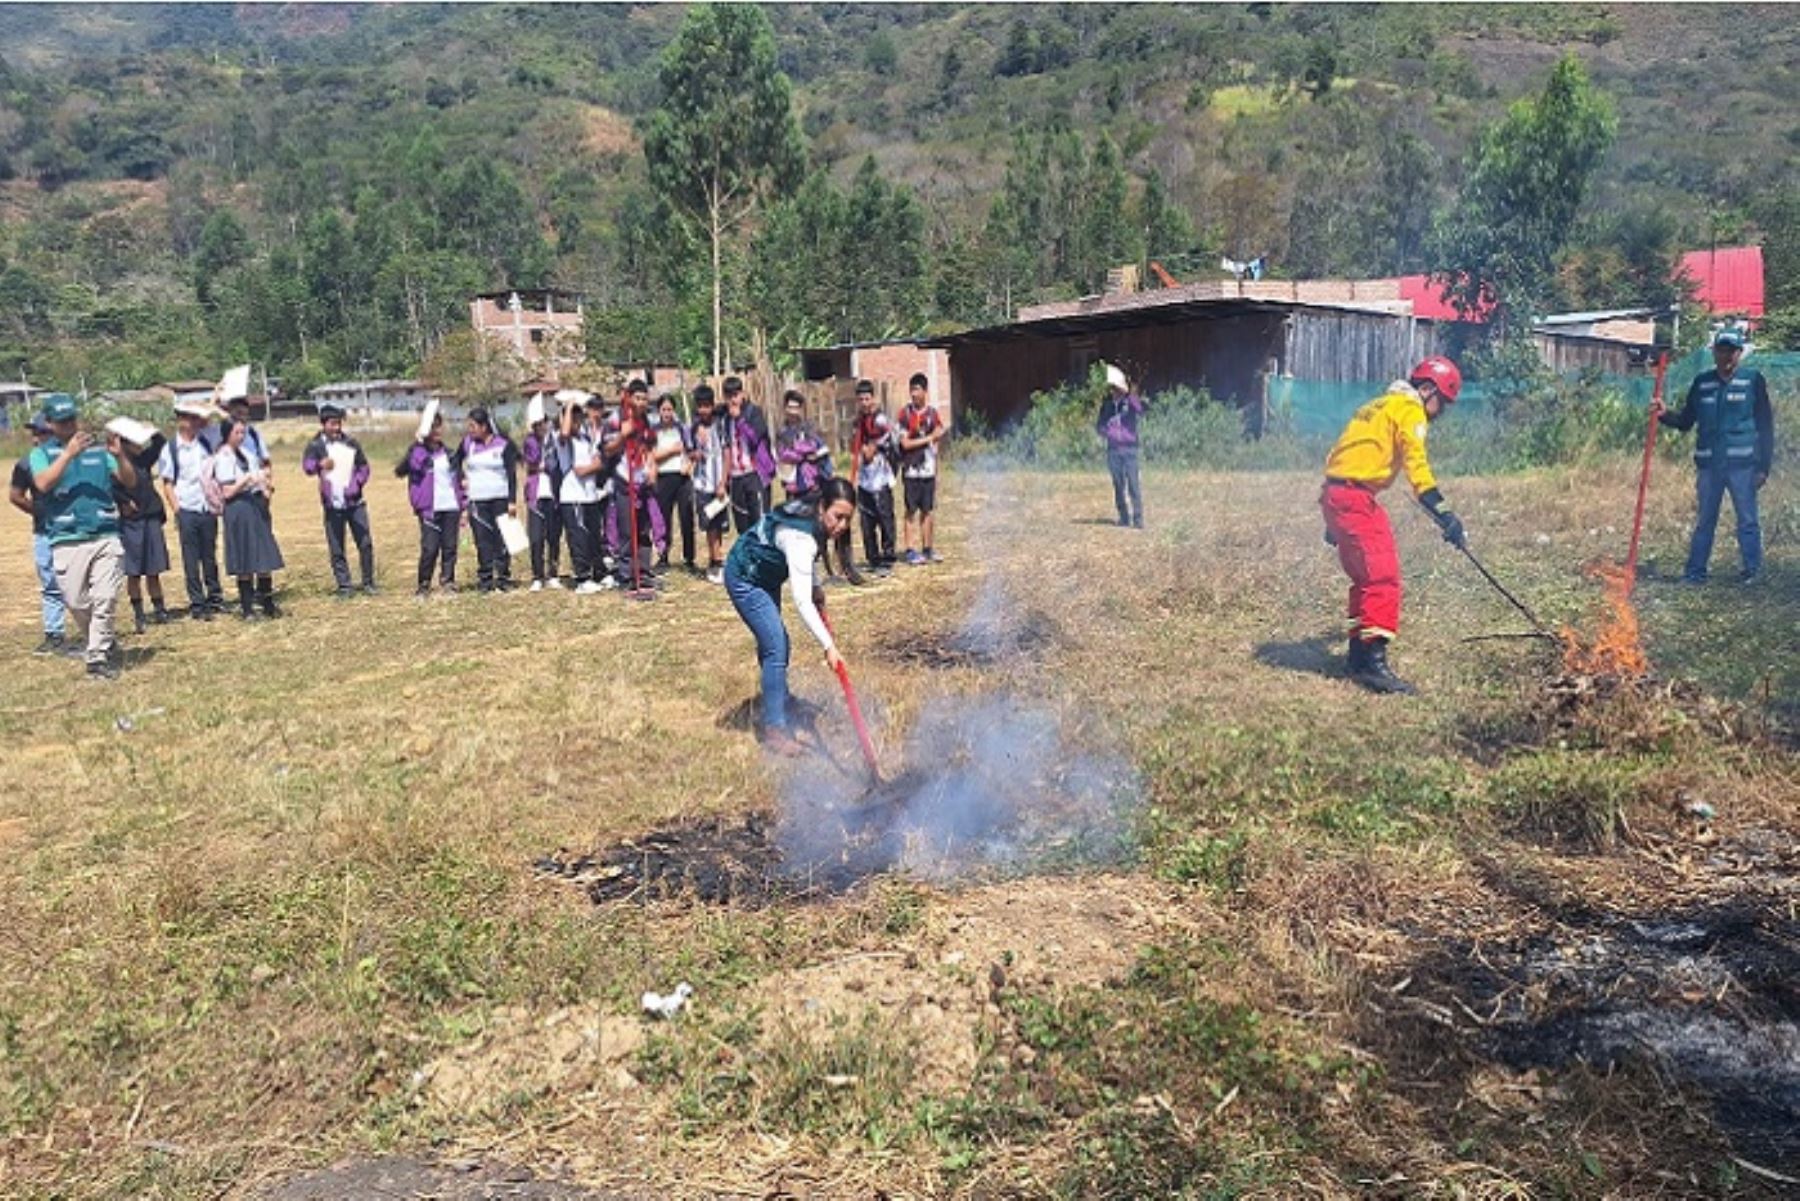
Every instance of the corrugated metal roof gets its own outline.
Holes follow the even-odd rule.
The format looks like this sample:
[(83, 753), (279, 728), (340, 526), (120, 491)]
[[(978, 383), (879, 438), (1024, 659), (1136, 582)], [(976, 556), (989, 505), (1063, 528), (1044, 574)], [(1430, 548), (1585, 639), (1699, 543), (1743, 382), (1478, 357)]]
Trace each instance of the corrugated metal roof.
[(1753, 317), (1763, 317), (1765, 298), (1764, 267), (1761, 246), (1740, 246), (1686, 252), (1681, 259), (1682, 270), (1696, 284), (1696, 298), (1712, 313), (1744, 314)]
[(1034, 319), (921, 339), (921, 348), (948, 348), (961, 344), (1004, 341), (1023, 337), (1054, 337), (1084, 334), (1098, 331), (1242, 316), (1257, 313), (1287, 313), (1311, 310), (1376, 318), (1389, 318), (1400, 323), (1411, 319), (1409, 315), (1391, 308), (1349, 304), (1308, 303), (1229, 297), (1183, 299), (1178, 302)]

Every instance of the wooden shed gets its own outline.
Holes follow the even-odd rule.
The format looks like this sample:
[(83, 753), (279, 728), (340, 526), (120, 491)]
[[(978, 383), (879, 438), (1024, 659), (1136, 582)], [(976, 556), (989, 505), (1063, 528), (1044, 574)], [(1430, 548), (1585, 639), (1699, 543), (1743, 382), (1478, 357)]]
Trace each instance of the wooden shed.
[(1147, 293), (1092, 311), (1071, 311), (943, 337), (930, 343), (948, 348), (953, 390), (967, 409), (979, 413), (992, 428), (1004, 428), (1025, 414), (1033, 393), (1084, 380), (1097, 360), (1120, 365), (1147, 391), (1158, 392), (1181, 386), (1207, 389), (1214, 397), (1240, 406), (1252, 431), (1261, 428), (1270, 376), (1334, 383), (1384, 382), (1401, 375), (1435, 347), (1435, 325), (1414, 320), (1403, 305), (1332, 304), (1226, 295), (1190, 295), (1183, 289)]

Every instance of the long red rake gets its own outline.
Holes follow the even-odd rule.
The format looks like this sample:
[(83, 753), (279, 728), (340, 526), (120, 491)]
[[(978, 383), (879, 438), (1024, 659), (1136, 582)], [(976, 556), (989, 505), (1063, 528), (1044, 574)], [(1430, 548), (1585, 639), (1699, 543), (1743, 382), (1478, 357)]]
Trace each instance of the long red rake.
[[(882, 782), (878, 758), (846, 665), (842, 660), (840, 651), (840, 661), (835, 671), (845, 697), (846, 702), (858, 739), (860, 748), (873, 780), (877, 784)], [(821, 605), (820, 615), (830, 633), (835, 637), (835, 633), (825, 609)]]

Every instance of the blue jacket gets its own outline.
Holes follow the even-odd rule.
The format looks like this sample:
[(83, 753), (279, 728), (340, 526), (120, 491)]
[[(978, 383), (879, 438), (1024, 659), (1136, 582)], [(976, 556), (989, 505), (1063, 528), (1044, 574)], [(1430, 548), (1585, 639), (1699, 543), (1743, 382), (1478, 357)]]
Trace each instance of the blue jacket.
[(1774, 453), (1773, 415), (1766, 382), (1759, 371), (1741, 369), (1735, 372), (1729, 382), (1721, 381), (1717, 370), (1705, 371), (1693, 381), (1680, 410), (1662, 414), (1660, 423), (1678, 430), (1697, 429), (1694, 455), (1697, 466), (1753, 466), (1757, 474), (1766, 475), (1771, 471)]

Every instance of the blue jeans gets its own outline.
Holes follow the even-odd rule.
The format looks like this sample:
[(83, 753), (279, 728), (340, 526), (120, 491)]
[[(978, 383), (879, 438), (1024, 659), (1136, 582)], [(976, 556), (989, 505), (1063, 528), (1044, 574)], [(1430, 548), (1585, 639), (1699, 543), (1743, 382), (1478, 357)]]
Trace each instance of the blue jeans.
[(34, 555), (37, 574), (39, 579), (42, 617), (45, 634), (60, 637), (65, 632), (66, 606), (55, 576), (50, 542), (45, 534), (34, 535)]
[(754, 636), (760, 668), (763, 721), (766, 729), (785, 731), (787, 726), (789, 639), (781, 618), (779, 591), (771, 591), (741, 578), (728, 565), (724, 578), (726, 592), (737, 612)]
[(1704, 466), (1696, 470), (1698, 511), (1684, 575), (1692, 581), (1706, 578), (1723, 497), (1729, 492), (1736, 517), (1736, 534), (1744, 572), (1749, 576), (1760, 572), (1762, 564), (1762, 546), (1758, 515), (1754, 465), (1723, 467)]

